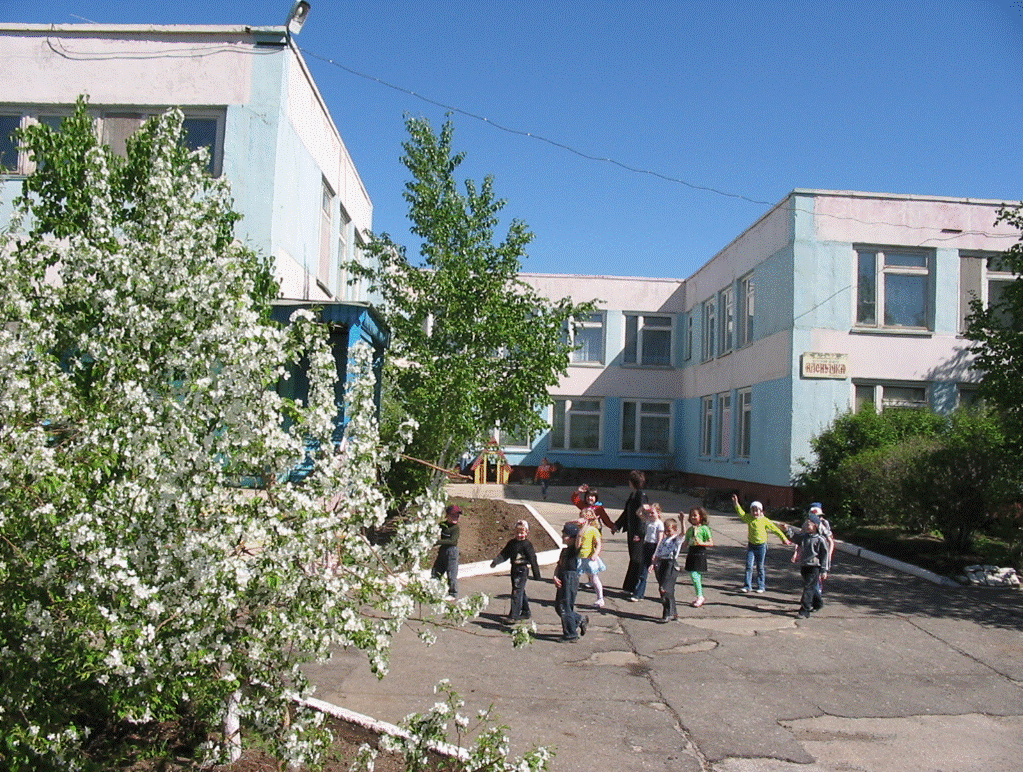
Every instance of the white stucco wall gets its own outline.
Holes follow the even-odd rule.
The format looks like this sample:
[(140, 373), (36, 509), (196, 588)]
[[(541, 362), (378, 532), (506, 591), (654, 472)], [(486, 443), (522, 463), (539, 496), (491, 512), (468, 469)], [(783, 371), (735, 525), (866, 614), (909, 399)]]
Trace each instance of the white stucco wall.
[(211, 105), (248, 103), (253, 56), (266, 55), (253, 50), (242, 29), (192, 27), (186, 35), (178, 27), (119, 25), (4, 25), (0, 25), (0, 72), (3, 82), (2, 101), (32, 104), (70, 104), (83, 92), (96, 104), (123, 105)]
[[(101, 110), (155, 109), (173, 106), (209, 108), (223, 115), (222, 175), (230, 181), (236, 209), (244, 217), (235, 230), (238, 238), (257, 251), (273, 256), (284, 298), (329, 300), (315, 280), (319, 262), (322, 179), (327, 180), (355, 229), (362, 233), (372, 229), (372, 205), (365, 187), (299, 52), (288, 41), (282, 28), (103, 25), (0, 25), (0, 74), (3, 80), (0, 102), (27, 108), (49, 105), (71, 106), (81, 93), (89, 96), (90, 104)], [(340, 217), (334, 212), (331, 237), (332, 249), (336, 254)], [(339, 284), (336, 258), (326, 285), (333, 290)], [(7, 177), (4, 192), (16, 189), (16, 180)]]

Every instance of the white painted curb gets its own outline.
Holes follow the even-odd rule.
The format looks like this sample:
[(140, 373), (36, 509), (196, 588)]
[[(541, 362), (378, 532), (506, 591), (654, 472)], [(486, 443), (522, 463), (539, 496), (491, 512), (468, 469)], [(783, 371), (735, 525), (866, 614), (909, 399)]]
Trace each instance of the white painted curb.
[[(344, 708), (325, 701), (313, 698), (297, 700), (298, 704), (314, 709), (344, 721), (358, 725), (377, 733), (406, 738), (409, 736), (408, 732), (397, 726)], [(468, 759), (468, 751), (464, 748), (446, 743), (430, 745), (432, 751), (464, 761)]]
[(940, 586), (960, 588), (960, 584), (949, 578), (911, 564), (891, 558), (857, 546), (836, 540), (836, 549), (841, 551), (917, 577), (931, 582)]

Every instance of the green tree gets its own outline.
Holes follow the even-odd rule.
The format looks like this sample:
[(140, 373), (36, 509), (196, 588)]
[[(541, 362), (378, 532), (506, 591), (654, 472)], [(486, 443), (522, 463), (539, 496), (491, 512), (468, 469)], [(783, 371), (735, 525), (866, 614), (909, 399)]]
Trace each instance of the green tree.
[[(206, 174), (205, 150), (193, 154), (180, 145), (182, 114), (175, 110), (146, 124), (129, 143), (125, 160), (98, 143), (84, 101), (58, 132), (39, 125), (21, 137), (37, 167), (18, 199), (11, 227), (0, 235), (0, 593), (0, 767), (8, 769), (110, 769), (85, 749), (113, 727), (189, 717), (206, 733), (224, 726), (213, 751), (237, 749), (237, 726), (263, 737), (282, 759), (295, 761), (314, 756), (326, 738), (315, 730), (317, 714), (295, 707), (294, 698), (309, 689), (300, 664), (327, 657), (333, 646), (354, 646), (365, 652), (375, 673), (386, 673), (389, 639), (422, 603), (458, 620), (478, 611), (485, 599), (466, 598), (446, 609), (442, 583), (421, 578), (420, 565), (436, 536), (441, 503), (428, 498), (378, 546), (366, 538), (391, 508), (376, 479), (398, 451), (378, 443), (369, 352), (356, 346), (353, 367), (361, 373), (345, 396), (349, 422), (345, 455), (333, 454), (335, 365), (323, 330), (308, 312), (298, 312), (286, 328), (267, 322), (275, 286), (265, 263), (233, 239), (234, 214), (227, 184)], [(279, 397), (275, 383), (301, 361), (309, 367), (310, 395), (302, 404)], [(281, 483), (312, 442), (323, 449), (303, 485)], [(238, 473), (265, 480), (260, 491), (242, 490), (229, 484)]]
[[(437, 135), (426, 119), (410, 118), (402, 161), (412, 174), (404, 193), (414, 234), (421, 239), (420, 260), (415, 262), (385, 233), (373, 239), (366, 251), (372, 259), (370, 267), (354, 263), (348, 268), (370, 281), (370, 289), (382, 297), (381, 309), (393, 333), (393, 346), (385, 380), (387, 395), (418, 424), (407, 453), (446, 469), (467, 449), (485, 438), (497, 426), (511, 433), (535, 435), (546, 426), (539, 416), (539, 409), (550, 402), (548, 393), (567, 369), (570, 350), (566, 333), (569, 324), (592, 309), (590, 304), (573, 304), (568, 298), (553, 302), (541, 297), (519, 278), (522, 256), (533, 237), (523, 222), (513, 218), (502, 240), (494, 241), (505, 201), (495, 198), (491, 176), (478, 185), (467, 179), (462, 193), (455, 175), (465, 156), (452, 150), (453, 124), (448, 120)], [(398, 465), (392, 484), (396, 493), (420, 491), (429, 483), (431, 469), (412, 460)]]
[(987, 307), (975, 296), (971, 301), (971, 312), (968, 316), (965, 336), (971, 341), (970, 350), (974, 357), (972, 367), (983, 375), (979, 392), (986, 402), (1002, 414), (1008, 438), (1018, 453), (1023, 449), (1023, 400), (1020, 396), (1023, 379), (1023, 205), (1015, 207), (1004, 207), (999, 210), (996, 223), (1006, 222), (1021, 230), (1021, 240), (996, 259), (999, 269), (1011, 271), (1016, 277), (1003, 291), (1000, 297)]

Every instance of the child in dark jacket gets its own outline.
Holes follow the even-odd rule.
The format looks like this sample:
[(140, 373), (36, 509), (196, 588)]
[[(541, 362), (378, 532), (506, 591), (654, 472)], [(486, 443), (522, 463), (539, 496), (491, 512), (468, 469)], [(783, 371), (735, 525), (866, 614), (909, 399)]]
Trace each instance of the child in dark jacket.
[(445, 519), (440, 525), (440, 537), (437, 543), (438, 547), (438, 553), (431, 572), (432, 577), (436, 580), (446, 575), (448, 584), (448, 600), (453, 600), (457, 598), (458, 588), (458, 575), (459, 553), (458, 547), (459, 533), (459, 521), (462, 511), (458, 505), (448, 505), (445, 510)]
[(800, 607), (797, 617), (805, 619), (814, 611), (820, 610), (824, 605), (820, 589), (820, 579), (826, 579), (830, 566), (830, 557), (827, 540), (820, 532), (820, 518), (815, 514), (809, 514), (801, 530), (790, 526), (785, 529), (789, 532), (789, 538), (797, 545), (791, 561), (799, 565), (803, 584)]
[(509, 615), (506, 619), (509, 623), (522, 619), (532, 618), (526, 593), (526, 586), (531, 568), (534, 580), (539, 580), (541, 576), (534, 547), (528, 539), (529, 526), (527, 521), (521, 520), (515, 524), (515, 537), (507, 542), (501, 553), (491, 562), (491, 567), (495, 567), (506, 560), (511, 560), (511, 603)]
[(565, 546), (561, 551), (554, 575), (554, 583), (557, 589), (555, 608), (561, 618), (564, 642), (578, 641), (580, 637), (586, 634), (589, 621), (589, 617), (578, 613), (575, 609), (578, 586), (579, 545), (580, 527), (575, 521), (563, 524), (562, 537)]

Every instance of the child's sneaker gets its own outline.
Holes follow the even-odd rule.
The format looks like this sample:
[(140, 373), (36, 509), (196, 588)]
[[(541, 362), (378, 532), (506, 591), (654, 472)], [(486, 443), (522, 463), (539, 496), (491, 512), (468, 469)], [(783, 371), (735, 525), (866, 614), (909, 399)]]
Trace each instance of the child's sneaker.
[(705, 604), (705, 600), (703, 596), (697, 598), (693, 601), (691, 605), (696, 608), (698, 608)]
[(605, 600), (602, 598), (598, 599), (594, 602), (594, 608), (601, 609), (605, 606)]

